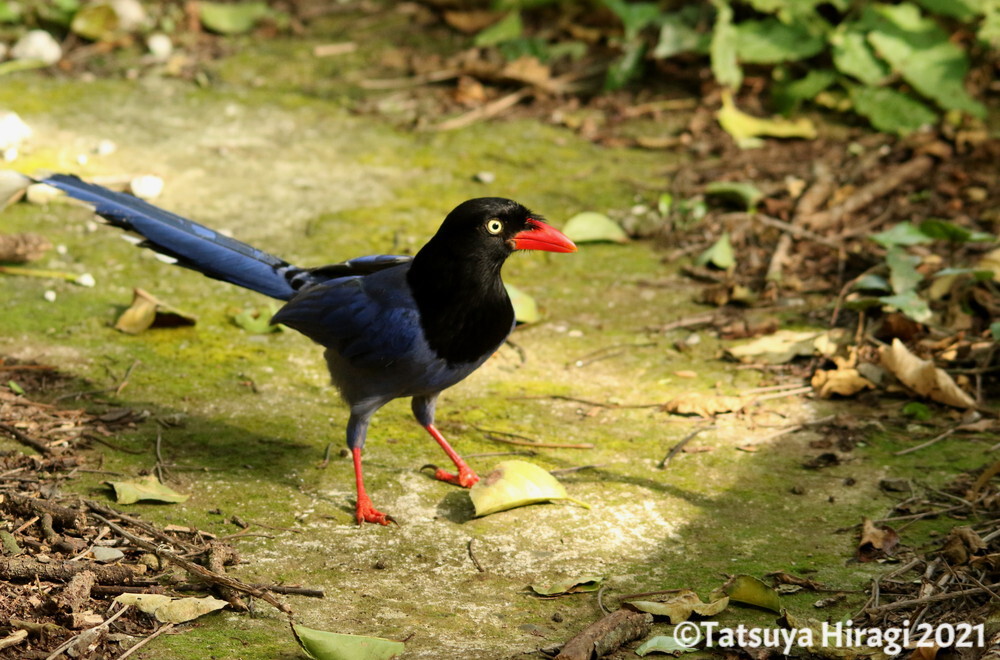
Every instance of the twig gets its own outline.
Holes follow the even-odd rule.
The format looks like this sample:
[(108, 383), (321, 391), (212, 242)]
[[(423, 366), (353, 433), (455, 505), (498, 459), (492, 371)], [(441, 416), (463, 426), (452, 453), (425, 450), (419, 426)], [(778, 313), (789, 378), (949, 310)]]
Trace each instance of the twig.
[(553, 475), (553, 476), (567, 474), (589, 469), (597, 469), (605, 466), (608, 464), (590, 464), (580, 466), (551, 470), (548, 472)]
[(536, 441), (528, 437), (509, 432), (495, 431), (473, 426), (476, 430), (484, 434), (485, 437), (493, 441), (522, 446), (527, 446), (545, 448), (592, 449), (596, 446), (591, 443), (556, 443)]
[(75, 635), (54, 650), (45, 660), (54, 660), (75, 644), (80, 637), (85, 634), (93, 634), (99, 628), (106, 628), (129, 609), (129, 606), (124, 606), (123, 608), (97, 626), (93, 628), (88, 629), (81, 633)]
[(662, 470), (669, 466), (670, 462), (675, 455), (680, 452), (687, 443), (703, 431), (716, 428), (714, 423), (700, 425), (692, 430), (683, 438), (679, 442), (673, 446), (660, 462), (657, 467)]
[(471, 560), (479, 572), (483, 573), (486, 572), (476, 557), (473, 551), (473, 544), (475, 540), (474, 538), (471, 538), (468, 543), (467, 548), (468, 554)]
[(139, 519), (117, 511), (108, 507), (104, 506), (97, 502), (89, 500), (84, 500), (84, 504), (92, 511), (107, 517), (119, 519), (141, 529), (152, 536), (166, 543), (181, 549), (186, 553), (199, 552), (199, 549), (189, 544), (169, 536), (152, 525)]
[(950, 592), (936, 594), (914, 599), (897, 601), (866, 610), (867, 615), (884, 613), (893, 610), (901, 609), (917, 605), (921, 605), (955, 599), (962, 597), (976, 595), (993, 593), (991, 590), (1000, 588), (1000, 583), (994, 583), (994, 584)]
[(895, 456), (899, 456), (915, 452), (930, 446), (950, 436), (959, 428), (957, 426), (945, 431), (932, 439), (918, 445), (901, 450), (893, 453)]
[(115, 659), (117, 660), (124, 660), (152, 640), (173, 628), (177, 624), (171, 623), (166, 623), (158, 628), (153, 633), (137, 643)]
[(439, 131), (449, 131), (466, 127), (481, 120), (493, 117), (512, 107), (533, 93), (532, 87), (525, 87), (483, 105), (469, 112), (442, 122), (434, 128)]
[(662, 406), (662, 403), (642, 404), (622, 404), (601, 402), (565, 395), (525, 395), (510, 398), (517, 399), (552, 399), (578, 403), (595, 407), (611, 409), (631, 409), (658, 408)]
[(265, 590), (256, 588), (230, 576), (214, 572), (140, 538), (132, 534), (118, 525), (98, 514), (92, 513), (91, 515), (103, 522), (135, 545), (152, 552), (203, 580), (214, 584), (231, 588), (263, 600), (290, 617), (293, 615), (293, 611)]
[(0, 430), (10, 435), (17, 441), (34, 449), (38, 452), (49, 457), (53, 454), (54, 450), (50, 447), (40, 441), (34, 439), (11, 426), (4, 423), (0, 423)]

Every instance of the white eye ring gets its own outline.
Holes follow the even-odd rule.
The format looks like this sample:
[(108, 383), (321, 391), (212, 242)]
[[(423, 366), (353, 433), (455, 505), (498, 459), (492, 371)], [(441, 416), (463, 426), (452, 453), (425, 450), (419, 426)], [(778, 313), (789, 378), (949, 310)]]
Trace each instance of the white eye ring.
[(486, 228), (488, 232), (495, 235), (500, 233), (503, 229), (503, 223), (498, 219), (489, 219), (486, 224)]

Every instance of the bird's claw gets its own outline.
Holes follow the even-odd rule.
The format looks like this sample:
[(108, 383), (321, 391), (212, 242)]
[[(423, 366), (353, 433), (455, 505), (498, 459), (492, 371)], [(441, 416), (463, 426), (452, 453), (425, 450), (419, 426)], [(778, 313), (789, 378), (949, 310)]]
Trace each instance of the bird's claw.
[(359, 499), (356, 506), (356, 517), (358, 525), (362, 525), (366, 522), (379, 524), (388, 526), (391, 523), (399, 525), (391, 516), (383, 513), (375, 509), (370, 499), (366, 496)]
[(470, 488), (479, 481), (479, 476), (470, 468), (463, 466), (459, 468), (458, 474), (451, 473), (441, 468), (435, 468), (433, 476), (436, 480), (447, 482), (466, 488)]

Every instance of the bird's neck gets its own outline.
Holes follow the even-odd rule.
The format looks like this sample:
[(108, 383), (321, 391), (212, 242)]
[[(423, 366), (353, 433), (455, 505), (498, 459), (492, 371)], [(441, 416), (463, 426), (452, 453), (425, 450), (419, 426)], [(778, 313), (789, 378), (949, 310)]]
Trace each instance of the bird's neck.
[(418, 307), (425, 336), (432, 350), (451, 365), (481, 362), (499, 347), (511, 331), (514, 321), (514, 312), (500, 276), (501, 262), (472, 258), (468, 255), (457, 254), (429, 243), (414, 258), (408, 274), (408, 282)]

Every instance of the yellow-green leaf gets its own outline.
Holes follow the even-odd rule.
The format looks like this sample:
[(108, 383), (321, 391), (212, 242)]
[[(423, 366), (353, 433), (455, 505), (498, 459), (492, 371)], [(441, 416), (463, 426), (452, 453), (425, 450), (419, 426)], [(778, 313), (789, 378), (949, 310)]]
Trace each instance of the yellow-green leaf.
[(587, 507), (587, 505), (569, 497), (564, 487), (549, 473), (537, 465), (517, 460), (502, 461), (470, 489), (470, 495), (477, 517), (532, 504), (557, 500), (570, 500)]
[(195, 597), (177, 598), (156, 594), (127, 594), (117, 596), (114, 601), (127, 605), (131, 605), (165, 623), (180, 623), (193, 620), (205, 614), (224, 608), (229, 603), (212, 597), (194, 598)]
[(505, 283), (505, 287), (515, 312), (515, 320), (519, 323), (534, 323), (540, 320), (541, 316), (536, 301), (529, 295), (520, 289), (510, 284)]
[(589, 211), (580, 213), (570, 218), (563, 229), (563, 233), (576, 243), (597, 242), (609, 242), (624, 243), (628, 241), (628, 236), (619, 224), (606, 215), (601, 213)]
[(732, 600), (764, 608), (781, 613), (780, 597), (777, 592), (757, 578), (749, 575), (736, 575), (720, 588)]
[(656, 616), (664, 616), (669, 618), (673, 625), (687, 620), (693, 613), (703, 616), (713, 616), (724, 610), (728, 606), (730, 598), (722, 596), (707, 603), (703, 602), (696, 593), (688, 589), (684, 589), (661, 601), (650, 601), (640, 600), (628, 602), (631, 606), (641, 611), (650, 613)]
[(575, 593), (595, 591), (599, 589), (604, 580), (602, 576), (585, 576), (558, 580), (542, 585), (531, 584), (530, 589), (538, 595), (547, 596), (554, 596)]
[(760, 141), (755, 139), (762, 136), (793, 138), (815, 139), (817, 133), (814, 125), (808, 118), (800, 118), (793, 120), (778, 118), (770, 119), (760, 118), (744, 113), (737, 108), (732, 99), (732, 94), (727, 90), (722, 91), (722, 108), (718, 111), (717, 116), (720, 126), (730, 134), (741, 147), (756, 146)]
[(121, 504), (130, 504), (140, 501), (155, 501), (173, 503), (185, 502), (190, 496), (178, 492), (159, 482), (155, 475), (147, 475), (134, 481), (107, 482), (114, 488), (117, 502)]
[(300, 625), (292, 625), (293, 633), (302, 649), (314, 660), (388, 660), (404, 653), (405, 647), (402, 642), (380, 638), (334, 633), (313, 629)]

